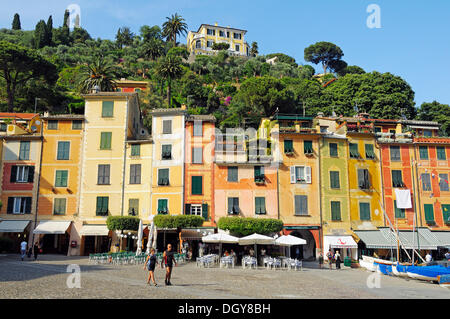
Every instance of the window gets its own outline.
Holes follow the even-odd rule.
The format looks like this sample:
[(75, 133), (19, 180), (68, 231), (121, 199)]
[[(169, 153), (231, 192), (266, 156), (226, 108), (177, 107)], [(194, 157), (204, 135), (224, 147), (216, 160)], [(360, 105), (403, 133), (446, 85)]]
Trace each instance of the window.
[(330, 187), (335, 189), (339, 189), (340, 188), (340, 184), (339, 171), (330, 171)]
[(374, 159), (375, 157), (374, 149), (373, 144), (365, 144), (365, 149), (366, 159)]
[(421, 174), (422, 185), (423, 191), (431, 191), (431, 185), (430, 174), (426, 173), (422, 173), (424, 174)]
[(371, 219), (370, 208), (370, 203), (361, 203), (359, 204), (360, 212), (360, 220), (369, 220)]
[(139, 215), (139, 199), (131, 199), (130, 197), (129, 202), (129, 207), (128, 214), (132, 216), (136, 216)]
[(240, 45), (235, 45), (235, 51), (240, 51)]
[(81, 130), (82, 128), (82, 121), (80, 120), (75, 120), (73, 121), (72, 122), (72, 130)]
[(55, 187), (67, 187), (68, 183), (68, 171), (66, 170), (56, 170), (55, 177)]
[(30, 141), (21, 141), (20, 144), (19, 156), (19, 160), (29, 160), (30, 158)]
[(113, 117), (114, 102), (112, 101), (103, 101), (102, 104), (102, 117)]
[(131, 144), (131, 156), (140, 156), (140, 146), (142, 145), (138, 144)]
[(66, 198), (55, 198), (54, 201), (53, 214), (56, 215), (65, 215), (66, 211)]
[(163, 134), (172, 134), (172, 121), (170, 120), (163, 120)]
[(8, 197), (8, 201), (7, 214), (30, 214), (31, 212), (31, 204), (32, 198), (30, 197)]
[(448, 204), (442, 204), (442, 208), (443, 220), (445, 224), (449, 225), (450, 223), (450, 205)]
[(396, 130), (394, 129), (390, 129), (389, 132), (390, 133), (395, 135), (396, 134)]
[(393, 161), (400, 161), (401, 159), (400, 151), (400, 147), (398, 146), (390, 146), (390, 160)]
[(189, 210), (186, 210), (187, 214), (201, 216), (202, 214), (202, 205), (198, 204), (187, 204), (189, 208)]
[(426, 137), (432, 137), (432, 131), (430, 130), (423, 130), (423, 135)]
[(358, 149), (358, 144), (352, 143), (349, 144), (350, 148), (350, 158), (358, 158), (360, 157)]
[(196, 148), (192, 148), (192, 163), (195, 164), (202, 164), (202, 147), (194, 147)]
[(98, 216), (107, 216), (108, 214), (109, 197), (97, 197), (96, 214)]
[(257, 183), (263, 183), (265, 182), (264, 167), (265, 166), (254, 166), (254, 181)]
[(240, 40), (241, 38), (241, 34), (239, 33), (233, 33), (234, 40), (235, 39), (236, 39)]
[(394, 206), (395, 214), (395, 218), (405, 218), (405, 209), (401, 209), (397, 207), (397, 203), (395, 199), (394, 201)]
[(202, 121), (194, 121), (193, 128), (193, 136), (203, 136), (203, 125)]
[(13, 183), (32, 183), (34, 180), (34, 166), (17, 166), (13, 165), (15, 166), (11, 166), (11, 171), (10, 182)]
[(209, 41), (208, 39), (207, 43), (207, 47), (212, 47), (214, 42), (213, 41)]
[(308, 215), (308, 207), (307, 196), (305, 195), (295, 195), (295, 215)]
[(0, 132), (6, 132), (7, 130), (7, 124), (5, 123), (0, 123)]
[(158, 199), (158, 214), (168, 214), (168, 200), (166, 199)]
[(305, 139), (304, 144), (304, 154), (313, 154), (313, 152), (312, 141), (306, 141)]
[(311, 167), (309, 166), (291, 166), (290, 169), (290, 173), (291, 183), (311, 183)]
[(375, 133), (377, 133), (382, 132), (382, 128), (380, 127), (375, 127)]
[(425, 219), (427, 223), (434, 224), (434, 219), (433, 204), (424, 204)]
[(265, 197), (255, 197), (255, 214), (259, 214), (258, 215), (262, 214), (266, 214)]
[(237, 197), (229, 197), (228, 200), (228, 214), (235, 215), (239, 214), (239, 198)]
[(191, 184), (192, 190), (191, 188), (192, 195), (202, 195), (202, 176), (192, 176), (192, 186)]
[(141, 182), (141, 164), (131, 164), (130, 167), (130, 184), (140, 184)]
[(419, 146), (419, 155), (421, 160), (427, 160), (429, 159), (428, 154), (428, 147), (426, 146)]
[(195, 44), (195, 48), (198, 48), (196, 49), (201, 48), (201, 41), (199, 40), (197, 40)]
[(227, 36), (225, 37), (230, 38), (230, 32), (228, 31), (226, 32)]
[(207, 29), (207, 35), (211, 35), (215, 36), (215, 30), (213, 29)]
[(58, 144), (57, 156), (57, 160), (69, 160), (70, 146), (70, 142), (68, 141), (59, 141)]
[(338, 147), (337, 143), (329, 143), (330, 157), (338, 157)]
[(436, 147), (437, 155), (437, 159), (440, 160), (446, 160), (446, 154), (445, 147)]
[(101, 132), (101, 136), (100, 147), (101, 150), (110, 150), (111, 148), (111, 146), (112, 132)]
[(341, 219), (341, 209), (340, 202), (338, 201), (331, 201), (331, 217), (332, 221), (340, 221)]
[(439, 183), (440, 191), (449, 191), (448, 176), (448, 174), (439, 174)]
[(402, 179), (402, 171), (400, 170), (392, 170), (392, 183), (393, 187), (405, 187), (405, 185)]
[(98, 165), (98, 180), (97, 184), (102, 185), (109, 185), (110, 183), (110, 165), (108, 164), (100, 164), (102, 165)]
[(172, 145), (168, 144), (170, 145), (162, 145), (162, 153), (161, 151), (162, 160), (170, 160), (171, 158), (171, 147)]
[(227, 181), (230, 182), (238, 182), (238, 167), (236, 166), (229, 166), (228, 169), (228, 177)]
[(291, 140), (284, 140), (284, 153), (289, 154), (290, 154), (294, 152), (293, 145), (293, 141)]
[(169, 169), (158, 169), (158, 185), (163, 186), (169, 185)]
[(58, 121), (56, 120), (49, 120), (48, 123), (48, 130), (57, 130), (58, 128)]
[(360, 189), (368, 189), (370, 188), (370, 184), (369, 173), (367, 169), (358, 169), (358, 185)]

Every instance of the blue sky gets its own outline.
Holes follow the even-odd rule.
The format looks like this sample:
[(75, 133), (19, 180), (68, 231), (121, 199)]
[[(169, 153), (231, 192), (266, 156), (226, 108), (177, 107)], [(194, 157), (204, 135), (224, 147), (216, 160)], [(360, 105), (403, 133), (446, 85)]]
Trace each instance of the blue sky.
[[(450, 20), (448, 16), (450, 12), (450, 1), (446, 0), (425, 1), (419, 0), (347, 0), (343, 1), (333, 0), (312, 1), (308, 0), (242, 0), (238, 1), (192, 0), (130, 0), (126, 1), (110, 0), (20, 0), (15, 2), (0, 0), (0, 28), (10, 28), (14, 13), (19, 12), (23, 29), (32, 30), (40, 19), (46, 20), (52, 14), (55, 28), (61, 25), (65, 8), (71, 4), (78, 4), (81, 9), (81, 25), (94, 37), (113, 39), (119, 27), (128, 26), (137, 34), (141, 25), (161, 25), (167, 17), (176, 12), (185, 18), (190, 30), (196, 30), (200, 24), (205, 23), (247, 29), (246, 41), (250, 43), (254, 41), (258, 43), (260, 54), (280, 52), (293, 56), (299, 64), (304, 64), (304, 48), (318, 41), (328, 41), (337, 44), (344, 52), (344, 60), (350, 65), (357, 65), (368, 71), (390, 72), (403, 78), (410, 84), (415, 92), (416, 107), (425, 101), (429, 102), (436, 100), (446, 104), (450, 103), (450, 87), (447, 77), (450, 70)], [(381, 10), (381, 29), (371, 29), (367, 27), (366, 20), (369, 15), (366, 11), (369, 4), (377, 4)], [(320, 66), (316, 66), (316, 70), (321, 71)]]

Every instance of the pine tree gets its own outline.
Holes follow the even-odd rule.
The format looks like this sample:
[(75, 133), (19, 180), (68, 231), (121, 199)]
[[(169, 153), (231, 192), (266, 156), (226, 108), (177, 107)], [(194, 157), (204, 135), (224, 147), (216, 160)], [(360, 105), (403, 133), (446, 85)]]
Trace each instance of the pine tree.
[(14, 16), (14, 18), (12, 24), (12, 29), (15, 30), (21, 30), (21, 28), (20, 17), (18, 13), (17, 12)]

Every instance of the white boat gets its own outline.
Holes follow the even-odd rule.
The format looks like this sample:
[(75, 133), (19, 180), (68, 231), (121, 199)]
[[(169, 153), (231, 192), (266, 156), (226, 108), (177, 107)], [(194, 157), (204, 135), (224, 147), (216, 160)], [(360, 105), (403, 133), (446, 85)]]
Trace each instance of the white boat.
[(373, 262), (372, 262), (362, 259), (363, 260), (359, 260), (359, 262), (360, 266), (372, 272), (374, 272), (376, 271), (376, 267), (374, 266)]
[(437, 281), (435, 277), (430, 277), (419, 274), (418, 274), (411, 272), (407, 272), (408, 277), (415, 279), (429, 281)]
[(392, 264), (392, 272), (395, 276), (402, 277), (409, 277), (407, 273), (407, 272), (402, 271), (398, 271), (397, 266), (395, 263), (393, 266)]

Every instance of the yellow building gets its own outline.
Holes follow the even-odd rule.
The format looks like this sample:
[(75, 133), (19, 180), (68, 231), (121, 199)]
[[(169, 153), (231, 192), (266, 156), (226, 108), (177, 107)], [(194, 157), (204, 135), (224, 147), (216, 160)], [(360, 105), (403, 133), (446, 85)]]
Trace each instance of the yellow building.
[(98, 92), (85, 95), (85, 126), (82, 165), (82, 177), (80, 197), (79, 221), (74, 224), (80, 237), (80, 254), (86, 254), (97, 251), (105, 251), (111, 239), (111, 247), (115, 247), (120, 241), (122, 250), (127, 246), (132, 249), (131, 237), (127, 240), (120, 240), (116, 233), (108, 231), (106, 227), (107, 216), (126, 216), (131, 212), (145, 221), (150, 211), (149, 203), (150, 191), (149, 182), (151, 178), (151, 141), (142, 124), (138, 97), (137, 93), (109, 92)]
[(230, 45), (228, 51), (230, 55), (241, 56), (249, 56), (249, 46), (245, 39), (246, 30), (232, 28), (219, 26), (216, 22), (215, 25), (202, 24), (195, 33), (194, 31), (188, 31), (187, 42), (187, 48), (191, 55), (205, 54), (208, 55), (214, 55), (217, 51), (212, 49), (213, 43), (226, 43)]

